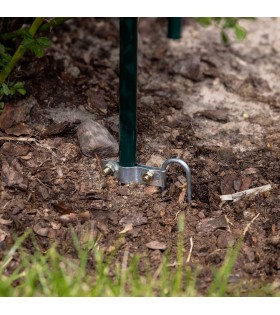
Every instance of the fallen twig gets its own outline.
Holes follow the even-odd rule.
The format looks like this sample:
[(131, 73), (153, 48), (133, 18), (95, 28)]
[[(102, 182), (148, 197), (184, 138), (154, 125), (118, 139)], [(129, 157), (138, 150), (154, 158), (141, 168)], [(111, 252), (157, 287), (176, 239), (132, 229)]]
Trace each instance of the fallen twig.
[(102, 177), (103, 170), (102, 169), (101, 162), (99, 157), (96, 152), (95, 155), (98, 167), (100, 176)]
[(193, 248), (193, 239), (194, 238), (190, 237), (190, 247), (191, 245), (190, 250), (186, 261), (187, 263), (190, 262), (191, 257)]
[(241, 199), (242, 196), (250, 195), (254, 194), (254, 195), (271, 190), (272, 188), (273, 187), (269, 184), (262, 186), (246, 190), (232, 194), (224, 195), (220, 195), (221, 200), (224, 201), (229, 201), (231, 200), (235, 202), (236, 201), (240, 199)]
[(44, 149), (48, 151), (56, 158), (58, 158), (58, 156), (57, 155), (49, 145), (40, 143), (37, 139), (30, 137), (0, 137), (0, 141), (11, 141), (22, 142), (26, 142), (33, 143), (39, 147)]
[(38, 141), (34, 138), (28, 137), (0, 137), (0, 141), (13, 141), (28, 142), (36, 142)]
[(243, 235), (244, 237), (247, 232), (252, 223), (259, 217), (260, 213), (258, 213), (246, 226), (243, 232)]

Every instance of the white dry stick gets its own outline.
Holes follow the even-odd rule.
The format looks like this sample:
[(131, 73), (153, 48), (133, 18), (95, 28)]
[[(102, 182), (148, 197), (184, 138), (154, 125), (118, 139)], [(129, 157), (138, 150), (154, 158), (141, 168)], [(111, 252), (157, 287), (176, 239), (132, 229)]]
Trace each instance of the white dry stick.
[(0, 137), (0, 141), (13, 141), (28, 142), (36, 142), (38, 141), (34, 138), (28, 137)]
[(53, 156), (57, 158), (57, 156), (55, 152), (53, 150), (49, 145), (40, 143), (37, 139), (29, 137), (0, 137), (0, 141), (7, 141), (24, 142), (28, 142), (36, 144), (39, 147), (45, 149), (50, 152)]
[(221, 200), (224, 201), (234, 201), (234, 202), (240, 199), (241, 199), (241, 197), (246, 195), (250, 195), (254, 194), (254, 195), (271, 190), (272, 188), (273, 187), (269, 184), (262, 186), (246, 190), (232, 194), (224, 195), (220, 195)]
[(190, 262), (191, 257), (193, 248), (193, 239), (194, 238), (190, 237), (190, 247), (191, 245), (190, 250), (186, 261), (187, 263)]
[(252, 223), (259, 217), (260, 213), (258, 213), (246, 226), (243, 232), (243, 235), (244, 237), (247, 232)]

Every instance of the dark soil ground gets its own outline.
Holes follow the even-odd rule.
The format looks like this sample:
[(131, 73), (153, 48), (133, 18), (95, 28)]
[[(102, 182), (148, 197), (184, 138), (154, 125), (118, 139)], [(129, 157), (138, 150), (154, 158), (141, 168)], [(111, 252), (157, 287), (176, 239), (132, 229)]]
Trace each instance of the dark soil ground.
[[(126, 250), (132, 255), (139, 254), (149, 258), (153, 270), (157, 269), (164, 254), (163, 250), (148, 248), (146, 244), (155, 241), (170, 250), (172, 268), (176, 268), (177, 222), (179, 215), (184, 214), (186, 223), (185, 238), (185, 256), (189, 254), (191, 237), (193, 244), (189, 265), (201, 270), (198, 280), (198, 289), (202, 294), (212, 280), (212, 270), (222, 264), (228, 246), (236, 241), (247, 230), (240, 254), (229, 281), (233, 284), (242, 284), (245, 296), (248, 287), (271, 283), (277, 289), (280, 285), (280, 210), (279, 206), (280, 156), (280, 79), (280, 56), (279, 19), (263, 18), (242, 23), (248, 31), (248, 38), (240, 44), (233, 39), (227, 47), (221, 43), (219, 30), (213, 27), (203, 28), (193, 19), (185, 18), (183, 36), (179, 42), (166, 39), (166, 19), (140, 18), (139, 28), (138, 159), (138, 163), (158, 167), (165, 159), (176, 156), (187, 162), (192, 170), (193, 198), (191, 203), (182, 202), (183, 187), (182, 170), (178, 165), (169, 167), (168, 188), (162, 193), (157, 187), (136, 185), (121, 185), (112, 177), (102, 177), (99, 160), (118, 157), (94, 155), (88, 158), (81, 153), (76, 131), (80, 123), (90, 117), (105, 126), (118, 142), (118, 71), (119, 54), (118, 19), (102, 19), (86, 18), (69, 21), (51, 34), (53, 46), (41, 60), (27, 54), (16, 73), (26, 84), (28, 96), (11, 101), (0, 118), (1, 190), (0, 211), (0, 259), (4, 255), (15, 239), (29, 227), (33, 229), (43, 252), (55, 241), (66, 255), (72, 252), (70, 226), (74, 227), (81, 242), (99, 237), (99, 246), (109, 253), (118, 239), (123, 236), (117, 256), (121, 259)], [(220, 196), (261, 186), (271, 184), (272, 190), (256, 195), (246, 196), (237, 201), (221, 201)], [(24, 246), (31, 247), (27, 241)]]

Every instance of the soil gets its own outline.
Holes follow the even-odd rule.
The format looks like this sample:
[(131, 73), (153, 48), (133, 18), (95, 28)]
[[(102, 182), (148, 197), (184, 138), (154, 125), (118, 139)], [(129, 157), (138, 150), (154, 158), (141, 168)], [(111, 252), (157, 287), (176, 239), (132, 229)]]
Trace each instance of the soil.
[[(219, 28), (213, 27), (203, 28), (192, 18), (185, 18), (182, 39), (177, 42), (166, 38), (166, 20), (161, 18), (144, 18), (139, 20), (138, 128), (137, 152), (139, 164), (156, 166), (169, 157), (178, 157), (187, 162), (192, 172), (192, 201), (186, 204), (182, 197), (185, 193), (183, 172), (180, 166), (169, 166), (168, 187), (164, 192), (155, 187), (140, 185), (120, 185), (114, 177), (102, 177), (100, 166), (101, 155), (86, 156), (82, 154), (77, 135), (78, 124), (90, 117), (105, 127), (118, 142), (118, 117), (119, 29), (118, 18), (78, 18), (69, 21), (50, 34), (53, 44), (41, 60), (27, 54), (15, 75), (25, 82), (28, 93), (26, 97), (16, 98), (9, 102), (0, 118), (1, 185), (0, 218), (0, 258), (4, 256), (18, 236), (31, 226), (43, 253), (54, 241), (67, 256), (74, 252), (70, 230), (73, 226), (82, 244), (97, 237), (99, 247), (110, 253), (118, 238), (122, 241), (116, 257), (121, 261), (125, 251), (131, 256), (138, 254), (148, 258), (153, 270), (157, 270), (165, 251), (170, 250), (171, 268), (176, 268), (177, 222), (180, 215), (185, 214), (184, 248), (186, 259), (189, 254), (191, 237), (193, 244), (189, 266), (201, 269), (197, 284), (200, 294), (204, 293), (212, 279), (212, 270), (221, 265), (228, 248), (246, 232), (239, 257), (229, 280), (231, 284), (242, 285), (245, 296), (248, 286), (271, 284), (276, 288), (280, 286), (280, 210), (279, 205), (280, 159), (280, 47), (280, 18), (261, 18), (241, 22), (249, 34), (243, 42), (237, 42), (232, 35), (228, 47), (221, 43)], [(220, 196), (262, 186), (271, 184), (272, 190), (263, 193), (243, 197), (237, 201), (221, 201)], [(33, 246), (28, 241), (23, 244), (29, 249)], [(116, 154), (105, 159), (118, 159)]]

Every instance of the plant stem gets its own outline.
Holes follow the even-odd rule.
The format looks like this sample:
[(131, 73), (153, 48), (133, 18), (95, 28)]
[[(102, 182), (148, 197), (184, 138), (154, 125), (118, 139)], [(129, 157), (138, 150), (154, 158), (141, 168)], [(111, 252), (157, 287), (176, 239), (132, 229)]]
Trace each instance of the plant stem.
[(63, 23), (71, 18), (72, 17), (58, 17), (51, 19), (49, 22), (42, 25), (41, 26), (39, 29), (39, 32), (44, 32)]
[[(18, 62), (23, 56), (26, 50), (21, 43), (20, 45), (14, 54), (11, 60), (7, 66), (1, 71), (0, 76), (0, 85), (2, 85), (10, 74), (13, 69)], [(38, 17), (37, 16), (33, 22), (29, 30), (29, 31), (30, 34), (33, 38), (36, 33), (43, 22), (44, 18)]]
[[(38, 31), (38, 33), (40, 32), (44, 32), (63, 23), (69, 19), (71, 18), (69, 17), (57, 17), (50, 20), (50, 21), (41, 25)], [(0, 40), (4, 40), (2, 41), (8, 40), (13, 38), (18, 37), (22, 35), (26, 29), (27, 28), (23, 28), (10, 32), (2, 34), (0, 34)]]

